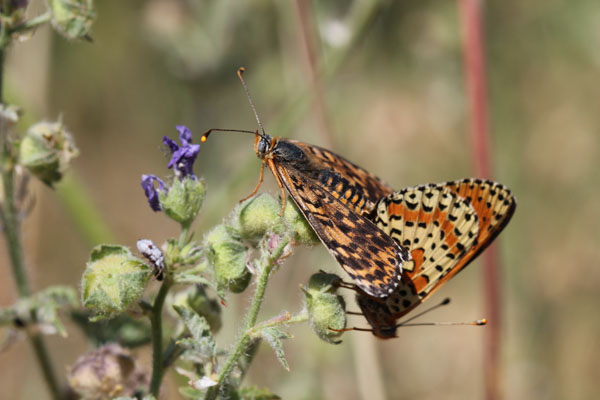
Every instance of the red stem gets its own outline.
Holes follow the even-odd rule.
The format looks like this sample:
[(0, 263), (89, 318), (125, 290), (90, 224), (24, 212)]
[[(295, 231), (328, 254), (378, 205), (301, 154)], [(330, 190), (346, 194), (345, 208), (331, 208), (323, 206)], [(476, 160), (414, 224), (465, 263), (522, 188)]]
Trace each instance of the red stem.
[[(470, 138), (475, 172), (478, 177), (491, 178), (492, 172), (490, 155), (491, 139), (488, 121), (487, 98), (485, 69), (482, 8), (482, 0), (459, 0), (458, 3), (462, 29), (463, 50), (465, 77), (465, 82), (469, 104)], [(483, 255), (484, 267), (484, 290), (486, 313), (490, 322), (485, 335), (484, 351), (485, 357), (484, 364), (486, 400), (497, 400), (501, 399), (499, 355), (501, 333), (500, 286), (500, 274), (496, 249), (492, 244)]]

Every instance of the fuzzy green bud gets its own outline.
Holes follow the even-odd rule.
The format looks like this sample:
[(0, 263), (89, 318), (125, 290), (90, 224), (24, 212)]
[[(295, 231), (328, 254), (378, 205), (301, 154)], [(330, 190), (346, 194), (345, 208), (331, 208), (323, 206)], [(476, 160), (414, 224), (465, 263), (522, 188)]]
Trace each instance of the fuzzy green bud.
[(345, 302), (342, 296), (335, 294), (336, 286), (335, 282), (340, 279), (333, 274), (319, 273), (314, 275), (310, 278), (308, 288), (302, 287), (305, 297), (305, 302), (309, 317), (309, 322), (314, 332), (323, 340), (329, 343), (337, 344), (341, 342), (338, 339), (343, 332), (337, 332), (333, 329), (339, 330), (344, 329), (346, 325), (346, 321)]
[(93, 309), (100, 316), (110, 316), (124, 311), (140, 298), (152, 274), (152, 268), (136, 257), (125, 247), (117, 245), (99, 245), (93, 249), (82, 279), (82, 302), (85, 307)]
[(294, 242), (305, 245), (313, 245), (319, 243), (320, 241), (313, 229), (292, 199), (288, 196), (284, 212), (284, 218), (290, 229)]
[(195, 285), (178, 293), (173, 296), (172, 305), (177, 306), (189, 307), (199, 315), (205, 317), (210, 327), (210, 329), (213, 334), (219, 331), (222, 325), (221, 314), (221, 306), (217, 300), (208, 296), (203, 285)]
[(285, 231), (286, 227), (280, 215), (281, 203), (268, 193), (264, 193), (246, 200), (237, 206), (233, 213), (233, 217), (231, 223), (240, 233), (242, 238), (255, 242), (259, 240), (268, 232), (277, 233), (281, 233)]
[(235, 229), (225, 225), (218, 225), (209, 232), (205, 238), (205, 248), (209, 262), (213, 268), (214, 277), (217, 283), (217, 287), (221, 289), (227, 289), (235, 293), (239, 293), (245, 290), (250, 281), (251, 275), (246, 266), (246, 260), (248, 248), (244, 245), (239, 235)]
[(338, 288), (342, 282), (342, 279), (338, 275), (324, 272), (325, 271), (321, 271), (314, 274), (310, 277), (308, 284), (308, 290), (312, 292), (324, 293), (328, 293), (335, 294)]
[(111, 399), (117, 396), (133, 396), (140, 386), (147, 384), (149, 378), (136, 366), (136, 361), (127, 350), (116, 344), (109, 344), (99, 348), (80, 357), (71, 368), (68, 375), (69, 384), (72, 389), (83, 398), (90, 400), (96, 400)]
[(205, 186), (203, 180), (195, 178), (191, 176), (185, 176), (182, 180), (174, 179), (172, 184), (168, 191), (161, 191), (159, 194), (159, 200), (162, 209), (167, 216), (185, 226), (189, 226), (195, 219), (203, 203), (205, 195)]
[(63, 173), (68, 167), (72, 159), (78, 156), (79, 152), (70, 134), (65, 128), (62, 122), (48, 123), (50, 122), (41, 122), (30, 127), (20, 143), (19, 152), (19, 157), (21, 164), (27, 168), (31, 173), (50, 186), (61, 179)]
[(92, 24), (96, 16), (93, 4), (93, 0), (48, 0), (48, 4), (52, 13), (51, 24), (56, 31), (66, 38), (72, 40), (92, 40), (90, 35)]

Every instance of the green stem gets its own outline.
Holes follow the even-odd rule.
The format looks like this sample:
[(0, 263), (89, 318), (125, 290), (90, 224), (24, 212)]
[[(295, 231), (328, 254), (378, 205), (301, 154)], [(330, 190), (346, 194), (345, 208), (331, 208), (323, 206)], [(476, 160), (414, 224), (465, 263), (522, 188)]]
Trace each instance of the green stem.
[(15, 26), (9, 31), (9, 35), (12, 34), (26, 31), (34, 29), (39, 26), (51, 20), (52, 14), (51, 12), (46, 12), (46, 13), (30, 19), (25, 21), (19, 25)]
[[(29, 296), (31, 291), (25, 270), (18, 215), (14, 200), (14, 180), (15, 162), (14, 151), (8, 136), (8, 128), (4, 119), (0, 119), (0, 166), (4, 197), (0, 209), (0, 215), (12, 268), (12, 273), (17, 287), (18, 297), (23, 298)], [(54, 372), (48, 350), (41, 335), (37, 333), (31, 333), (28, 337), (31, 344), (49, 390), (53, 399), (57, 400), (61, 399), (59, 382)], [(2, 25), (0, 33), (0, 104), (4, 104), (3, 93), (5, 52), (9, 42), (8, 32)]]
[(218, 377), (217, 384), (209, 389), (206, 394), (205, 400), (215, 400), (220, 389), (227, 379), (237, 364), (239, 359), (245, 352), (251, 341), (252, 335), (252, 329), (256, 322), (258, 315), (264, 296), (269, 277), (275, 266), (277, 261), (281, 256), (290, 239), (286, 237), (281, 242), (260, 268), (260, 273), (250, 308), (245, 321), (241, 336), (234, 345)]
[(37, 358), (47, 385), (50, 391), (52, 399), (57, 400), (62, 399), (60, 386), (51, 362), (47, 347), (42, 337), (38, 334), (30, 334), (29, 339)]
[(155, 300), (150, 318), (151, 322), (151, 329), (153, 348), (153, 365), (150, 389), (151, 394), (158, 398), (161, 383), (164, 372), (163, 353), (162, 322), (162, 310), (166, 296), (171, 286), (171, 281), (169, 277), (166, 277), (161, 287)]

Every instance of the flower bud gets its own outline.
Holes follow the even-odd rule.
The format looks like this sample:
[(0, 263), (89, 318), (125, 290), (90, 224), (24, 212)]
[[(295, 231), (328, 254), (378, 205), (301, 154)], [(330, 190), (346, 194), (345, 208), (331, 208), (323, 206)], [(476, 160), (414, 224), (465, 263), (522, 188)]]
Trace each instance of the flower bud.
[(84, 40), (91, 40), (90, 32), (93, 21), (96, 15), (93, 6), (93, 0), (48, 0), (48, 4), (52, 13), (51, 23), (55, 30), (67, 39), (73, 40), (77, 39)]
[(82, 302), (85, 307), (94, 309), (101, 316), (110, 316), (125, 310), (140, 298), (152, 274), (152, 268), (131, 254), (128, 248), (117, 245), (99, 245), (93, 249), (82, 279)]
[(337, 332), (332, 329), (340, 330), (345, 328), (346, 322), (345, 302), (342, 296), (335, 294), (335, 286), (334, 284), (336, 276), (332, 274), (319, 273), (312, 276), (310, 280), (308, 289), (302, 287), (305, 297), (305, 301), (309, 316), (309, 322), (314, 332), (323, 340), (329, 343), (336, 344), (340, 343), (338, 339), (343, 332)]
[(292, 199), (288, 197), (284, 213), (284, 218), (288, 225), (292, 233), (294, 242), (305, 245), (313, 245), (319, 243), (320, 240), (304, 216), (300, 211)]
[(46, 122), (42, 122), (31, 126), (21, 141), (19, 151), (19, 156), (21, 164), (26, 167), (29, 171), (45, 183), (50, 186), (61, 179), (63, 173), (68, 167), (72, 159), (78, 156), (79, 152), (70, 134), (61, 122), (50, 123)]
[(312, 292), (319, 293), (328, 293), (335, 294), (338, 288), (342, 282), (341, 278), (335, 274), (320, 271), (320, 272), (313, 274), (310, 278), (308, 284), (308, 290)]
[(135, 360), (128, 351), (116, 344), (108, 344), (96, 350), (81, 356), (69, 371), (68, 378), (70, 387), (83, 398), (90, 400), (112, 399), (118, 396), (133, 396), (140, 386), (147, 384), (148, 378), (136, 365)]
[(183, 306), (187, 306), (206, 319), (209, 324), (213, 334), (219, 331), (222, 325), (221, 314), (221, 306), (217, 300), (208, 296), (203, 285), (194, 285), (178, 293), (174, 296), (172, 301), (173, 305)]
[(177, 179), (173, 179), (172, 186), (168, 188), (168, 191), (160, 191), (159, 194), (160, 205), (165, 214), (174, 220), (185, 226), (189, 226), (195, 219), (203, 203), (205, 195), (205, 186), (203, 181), (192, 176), (186, 176), (181, 180)]
[(205, 249), (207, 253), (209, 261), (213, 268), (214, 275), (218, 288), (222, 289), (226, 288), (235, 293), (239, 293), (246, 289), (250, 281), (251, 275), (246, 266), (246, 260), (248, 248), (243, 244), (239, 235), (234, 228), (224, 225), (218, 225), (209, 232), (205, 238)]
[(237, 206), (233, 213), (232, 224), (240, 233), (242, 238), (256, 243), (266, 232), (281, 233), (287, 229), (282, 219), (279, 215), (281, 208), (281, 203), (268, 193), (264, 193), (246, 200)]

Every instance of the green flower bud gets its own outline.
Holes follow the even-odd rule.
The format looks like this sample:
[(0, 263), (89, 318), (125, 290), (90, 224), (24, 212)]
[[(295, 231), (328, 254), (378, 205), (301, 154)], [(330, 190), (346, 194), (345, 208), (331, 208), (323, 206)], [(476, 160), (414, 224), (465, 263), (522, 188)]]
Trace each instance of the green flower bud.
[(197, 242), (191, 241), (182, 247), (180, 245), (178, 239), (168, 239), (165, 252), (164, 251), (165, 260), (165, 264), (176, 268), (182, 266), (191, 265), (197, 262), (202, 256), (202, 249)]
[(337, 332), (333, 329), (339, 330), (344, 329), (346, 325), (346, 321), (345, 302), (342, 296), (335, 294), (335, 278), (340, 279), (332, 274), (319, 273), (312, 276), (310, 280), (308, 289), (302, 287), (305, 297), (305, 301), (309, 316), (309, 322), (314, 332), (323, 340), (329, 343), (336, 344), (341, 343), (337, 339), (341, 336), (343, 332)]
[(147, 375), (137, 367), (136, 361), (127, 350), (116, 344), (108, 344), (96, 350), (81, 356), (71, 368), (68, 375), (69, 384), (73, 390), (83, 398), (90, 400), (112, 399), (118, 396), (133, 396), (140, 386), (146, 385), (148, 381)]
[(266, 232), (282, 233), (287, 229), (280, 215), (281, 205), (279, 201), (269, 194), (264, 193), (246, 200), (235, 208), (231, 223), (240, 233), (242, 238), (256, 243)]
[(219, 331), (222, 325), (221, 314), (221, 306), (217, 300), (208, 296), (203, 285), (195, 285), (174, 295), (171, 305), (188, 307), (195, 311), (196, 313), (205, 318), (209, 324), (213, 334)]
[(22, 111), (20, 107), (14, 105), (6, 104), (0, 104), (0, 120), (4, 123), (6, 128), (11, 128), (18, 123), (21, 117)]
[(55, 30), (67, 39), (73, 40), (77, 39), (84, 40), (91, 40), (90, 32), (93, 21), (96, 15), (93, 6), (93, 0), (48, 0), (48, 4), (52, 13), (51, 23)]
[(19, 151), (19, 156), (21, 164), (26, 167), (29, 171), (45, 183), (50, 186), (61, 179), (63, 173), (68, 167), (72, 159), (78, 156), (79, 152), (70, 134), (61, 122), (50, 123), (46, 122), (42, 122), (31, 126), (21, 141)]
[(324, 293), (328, 293), (335, 294), (340, 283), (342, 283), (342, 279), (335, 274), (327, 273), (322, 271), (312, 275), (309, 280), (308, 286), (308, 290), (312, 292)]
[(292, 237), (294, 242), (305, 245), (313, 245), (320, 242), (320, 240), (304, 216), (300, 211), (292, 199), (288, 197), (283, 216), (288, 225), (293, 236)]
[(250, 281), (251, 275), (246, 266), (246, 260), (248, 248), (243, 244), (239, 235), (235, 229), (225, 225), (218, 225), (209, 232), (205, 238), (205, 248), (209, 261), (213, 268), (213, 273), (219, 289), (227, 289), (235, 293), (240, 293), (246, 289)]
[(190, 176), (185, 176), (182, 180), (174, 179), (171, 186), (166, 193), (165, 191), (159, 191), (159, 200), (162, 209), (167, 216), (185, 226), (189, 226), (195, 219), (203, 203), (205, 195), (205, 186), (203, 180)]
[(101, 316), (110, 316), (124, 311), (140, 298), (152, 274), (152, 268), (136, 257), (125, 247), (117, 245), (99, 245), (93, 249), (82, 279), (82, 302), (85, 307), (94, 309)]

